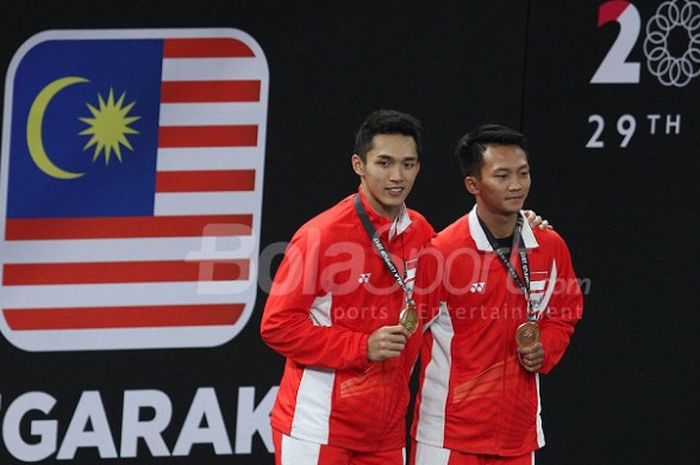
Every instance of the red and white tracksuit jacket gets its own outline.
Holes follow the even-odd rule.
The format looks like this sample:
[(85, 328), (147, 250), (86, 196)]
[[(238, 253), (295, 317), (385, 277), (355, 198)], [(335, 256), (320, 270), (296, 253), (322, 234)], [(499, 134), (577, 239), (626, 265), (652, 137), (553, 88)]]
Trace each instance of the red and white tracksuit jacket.
[[(403, 447), (405, 443), (405, 423), (409, 394), (409, 377), (420, 350), (422, 327), (413, 334), (401, 356), (381, 362), (369, 362), (367, 358), (367, 341), (370, 334), (381, 326), (398, 324), (400, 311), (405, 307), (406, 297), (374, 248), (354, 208), (352, 195), (309, 221), (295, 233), (277, 272), (262, 317), (261, 336), (270, 347), (288, 358), (271, 416), (271, 426), (280, 432), (298, 439), (360, 451), (378, 451)], [(435, 233), (423, 216), (405, 207), (393, 223), (373, 210), (360, 190), (360, 195), (368, 215), (400, 272), (404, 272), (411, 287), (415, 278), (418, 253)]]
[[(545, 445), (540, 416), (539, 375), (527, 372), (518, 361), (514, 336), (517, 326), (526, 320), (527, 311), (525, 298), (490, 245), (477, 217), (475, 207), (469, 214), (462, 217), (438, 234), (420, 260), (421, 271), (416, 287), (424, 287), (439, 284), (438, 291), (427, 295), (431, 308), (439, 307), (438, 313), (425, 332), (421, 358), (420, 384), (411, 435), (419, 442), (439, 447), (476, 454), (516, 456), (528, 453)], [(547, 373), (559, 362), (567, 347), (575, 325), (582, 315), (582, 294), (572, 266), (568, 248), (560, 236), (552, 230), (532, 230), (524, 220), (522, 235), (528, 254), (533, 308), (539, 312), (540, 339), (544, 347), (545, 357), (540, 373)], [(520, 260), (517, 253), (512, 253), (511, 262), (522, 278)]]

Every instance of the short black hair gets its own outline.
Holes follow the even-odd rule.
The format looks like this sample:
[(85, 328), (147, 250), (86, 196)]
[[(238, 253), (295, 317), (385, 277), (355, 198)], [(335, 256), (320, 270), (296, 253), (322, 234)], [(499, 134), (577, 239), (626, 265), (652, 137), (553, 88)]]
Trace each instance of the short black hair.
[(400, 134), (412, 137), (415, 143), (417, 154), (420, 156), (422, 149), (422, 137), (423, 129), (419, 120), (411, 115), (396, 110), (380, 109), (371, 113), (362, 124), (357, 133), (355, 139), (354, 152), (366, 163), (366, 154), (372, 149), (373, 139), (375, 135), (386, 134)]
[(480, 178), (481, 172), (483, 165), (483, 155), (489, 145), (517, 145), (524, 151), (527, 157), (527, 142), (525, 136), (520, 132), (505, 126), (497, 124), (484, 124), (472, 130), (462, 137), (457, 144), (455, 152), (460, 168), (464, 177), (471, 176)]

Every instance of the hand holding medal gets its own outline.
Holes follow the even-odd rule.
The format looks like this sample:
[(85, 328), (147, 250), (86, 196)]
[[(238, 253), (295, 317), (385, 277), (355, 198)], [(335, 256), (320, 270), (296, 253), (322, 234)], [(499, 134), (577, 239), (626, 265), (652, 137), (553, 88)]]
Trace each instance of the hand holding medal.
[(540, 330), (536, 322), (532, 317), (532, 312), (527, 321), (519, 325), (515, 333), (515, 339), (517, 346), (518, 359), (525, 370), (532, 373), (536, 372), (541, 368), (544, 357), (544, 349), (540, 339)]
[(369, 335), (367, 342), (367, 357), (369, 361), (382, 361), (400, 356), (404, 349), (409, 336), (406, 329), (401, 324), (387, 326), (382, 326)]
[(526, 346), (518, 346), (517, 352), (519, 361), (522, 367), (527, 371), (531, 373), (535, 373), (539, 371), (542, 366), (544, 358), (544, 348), (541, 342), (538, 340)]
[(536, 372), (541, 368), (544, 357), (544, 348), (540, 341), (540, 329), (537, 323), (537, 315), (530, 307), (530, 303), (528, 299), (528, 320), (518, 326), (515, 332), (515, 339), (519, 361), (525, 370), (532, 373)]

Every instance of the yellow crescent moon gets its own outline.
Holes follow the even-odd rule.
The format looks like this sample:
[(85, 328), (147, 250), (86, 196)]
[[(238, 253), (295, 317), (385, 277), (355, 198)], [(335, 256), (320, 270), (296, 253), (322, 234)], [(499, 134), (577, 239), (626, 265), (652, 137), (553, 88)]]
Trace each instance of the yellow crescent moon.
[(84, 175), (84, 173), (77, 173), (64, 170), (53, 163), (46, 152), (44, 148), (42, 137), (42, 125), (45, 111), (53, 97), (64, 88), (77, 83), (82, 83), (89, 82), (89, 80), (81, 77), (69, 77), (71, 76), (57, 79), (50, 83), (41, 90), (33, 102), (29, 112), (27, 123), (27, 140), (29, 152), (32, 159), (39, 169), (49, 176), (60, 179), (73, 179)]

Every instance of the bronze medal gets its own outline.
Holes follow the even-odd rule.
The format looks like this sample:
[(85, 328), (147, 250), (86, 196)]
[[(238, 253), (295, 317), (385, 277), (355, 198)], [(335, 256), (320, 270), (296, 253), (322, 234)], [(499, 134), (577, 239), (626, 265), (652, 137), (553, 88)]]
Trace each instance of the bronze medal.
[(415, 331), (418, 325), (418, 315), (416, 309), (416, 305), (414, 301), (410, 300), (405, 308), (401, 312), (399, 318), (399, 322), (405, 329), (411, 333)]
[(533, 345), (539, 341), (540, 331), (538, 326), (535, 322), (529, 321), (518, 326), (515, 333), (515, 339), (518, 347), (528, 347)]

